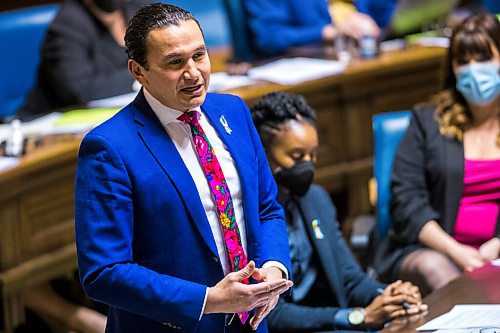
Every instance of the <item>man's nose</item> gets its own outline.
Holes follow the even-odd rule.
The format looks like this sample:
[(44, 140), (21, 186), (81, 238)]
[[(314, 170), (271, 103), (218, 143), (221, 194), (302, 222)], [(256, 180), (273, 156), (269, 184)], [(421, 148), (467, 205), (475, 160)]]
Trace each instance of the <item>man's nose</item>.
[(199, 71), (197, 67), (195, 62), (192, 59), (187, 62), (186, 67), (184, 73), (184, 77), (187, 79), (197, 79), (199, 76)]

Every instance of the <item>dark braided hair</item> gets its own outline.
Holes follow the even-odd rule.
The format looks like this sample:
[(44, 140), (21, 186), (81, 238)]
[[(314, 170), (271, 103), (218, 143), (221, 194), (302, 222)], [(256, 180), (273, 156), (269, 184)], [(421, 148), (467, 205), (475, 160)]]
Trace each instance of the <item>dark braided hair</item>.
[(251, 107), (251, 112), (254, 123), (258, 131), (265, 148), (268, 149), (278, 131), (282, 130), (282, 125), (288, 121), (293, 120), (299, 121), (304, 120), (315, 125), (316, 117), (316, 113), (312, 107), (308, 104), (303, 96), (276, 91), (265, 95)]

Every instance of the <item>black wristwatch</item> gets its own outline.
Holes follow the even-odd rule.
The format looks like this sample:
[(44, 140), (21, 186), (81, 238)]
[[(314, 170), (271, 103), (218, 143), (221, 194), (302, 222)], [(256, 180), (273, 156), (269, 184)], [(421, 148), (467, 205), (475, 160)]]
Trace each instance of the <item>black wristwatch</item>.
[(351, 325), (356, 326), (362, 325), (364, 323), (366, 314), (364, 309), (360, 307), (357, 307), (352, 309), (348, 316), (348, 320)]

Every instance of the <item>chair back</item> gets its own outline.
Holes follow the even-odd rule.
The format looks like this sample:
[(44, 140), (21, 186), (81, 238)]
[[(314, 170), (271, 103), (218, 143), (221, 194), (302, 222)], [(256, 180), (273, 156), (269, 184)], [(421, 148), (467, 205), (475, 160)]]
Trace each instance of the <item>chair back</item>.
[(49, 25), (52, 21), (59, 7), (57, 4), (53, 4), (0, 12), (0, 43), (4, 51), (0, 53), (0, 78), (0, 118), (14, 115), (24, 102), (27, 95), (34, 85), (37, 75), (37, 70), (40, 60), (41, 46)]
[(374, 115), (372, 121), (374, 140), (374, 176), (376, 181), (377, 197), (376, 209), (377, 215), (377, 236), (379, 240), (385, 238), (391, 226), (391, 221), (389, 209), (391, 194), (391, 177), (394, 158), (399, 144), (407, 129), (411, 118), (411, 111), (399, 111), (397, 112), (390, 112)]
[(253, 51), (251, 41), (251, 35), (248, 26), (248, 19), (245, 8), (243, 4), (243, 0), (222, 0), (223, 4), (225, 8), (230, 29), (233, 52), (233, 61), (238, 62), (255, 60), (255, 54)]

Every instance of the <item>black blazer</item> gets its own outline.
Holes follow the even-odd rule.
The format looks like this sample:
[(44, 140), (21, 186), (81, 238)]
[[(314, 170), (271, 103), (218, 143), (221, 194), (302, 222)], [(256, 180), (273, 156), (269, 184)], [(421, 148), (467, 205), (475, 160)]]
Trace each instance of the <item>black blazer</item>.
[[(290, 297), (282, 298), (276, 307), (268, 317), (268, 325), (270, 332), (314, 332), (334, 329), (333, 318), (339, 308), (356, 306), (365, 307), (377, 296), (377, 288), (384, 288), (385, 286), (370, 278), (362, 271), (350, 252), (340, 231), (336, 216), (336, 209), (327, 192), (318, 185), (312, 185), (308, 191), (299, 201), (299, 208), (312, 245), (320, 260), (321, 268), (325, 273), (331, 292), (336, 298), (331, 300), (331, 307), (310, 307), (302, 305), (294, 304)], [(318, 221), (324, 238), (316, 239), (312, 224), (313, 219)], [(278, 199), (282, 205), (287, 198), (282, 196)], [(299, 280), (299, 275), (293, 278)]]
[[(83, 4), (83, 0), (65, 0), (49, 28), (41, 50), (41, 62), (39, 66), (37, 81), (23, 106), (19, 111), (19, 117), (24, 118), (61, 108), (81, 104), (94, 100), (132, 92), (132, 86), (134, 79), (128, 70), (126, 53), (124, 48), (117, 44), (105, 26), (93, 16)], [(123, 12), (127, 21), (134, 15), (137, 10), (151, 1), (145, 0), (124, 1)]]
[[(438, 124), (434, 116), (435, 108), (427, 105), (412, 112), (412, 118), (407, 132), (401, 142), (396, 155), (391, 180), (391, 187), (392, 195), (390, 208), (393, 224), (388, 239), (378, 250), (375, 267), (383, 279), (392, 280), (396, 278), (401, 261), (408, 254), (422, 247), (418, 242), (418, 235), (423, 226), (430, 220), (436, 220), (443, 229), (449, 234), (453, 233), (459, 205), (463, 192), (464, 162), (464, 153), (463, 144), (454, 138), (443, 137), (439, 132)], [(500, 222), (497, 222), (496, 235), (499, 235)]]

